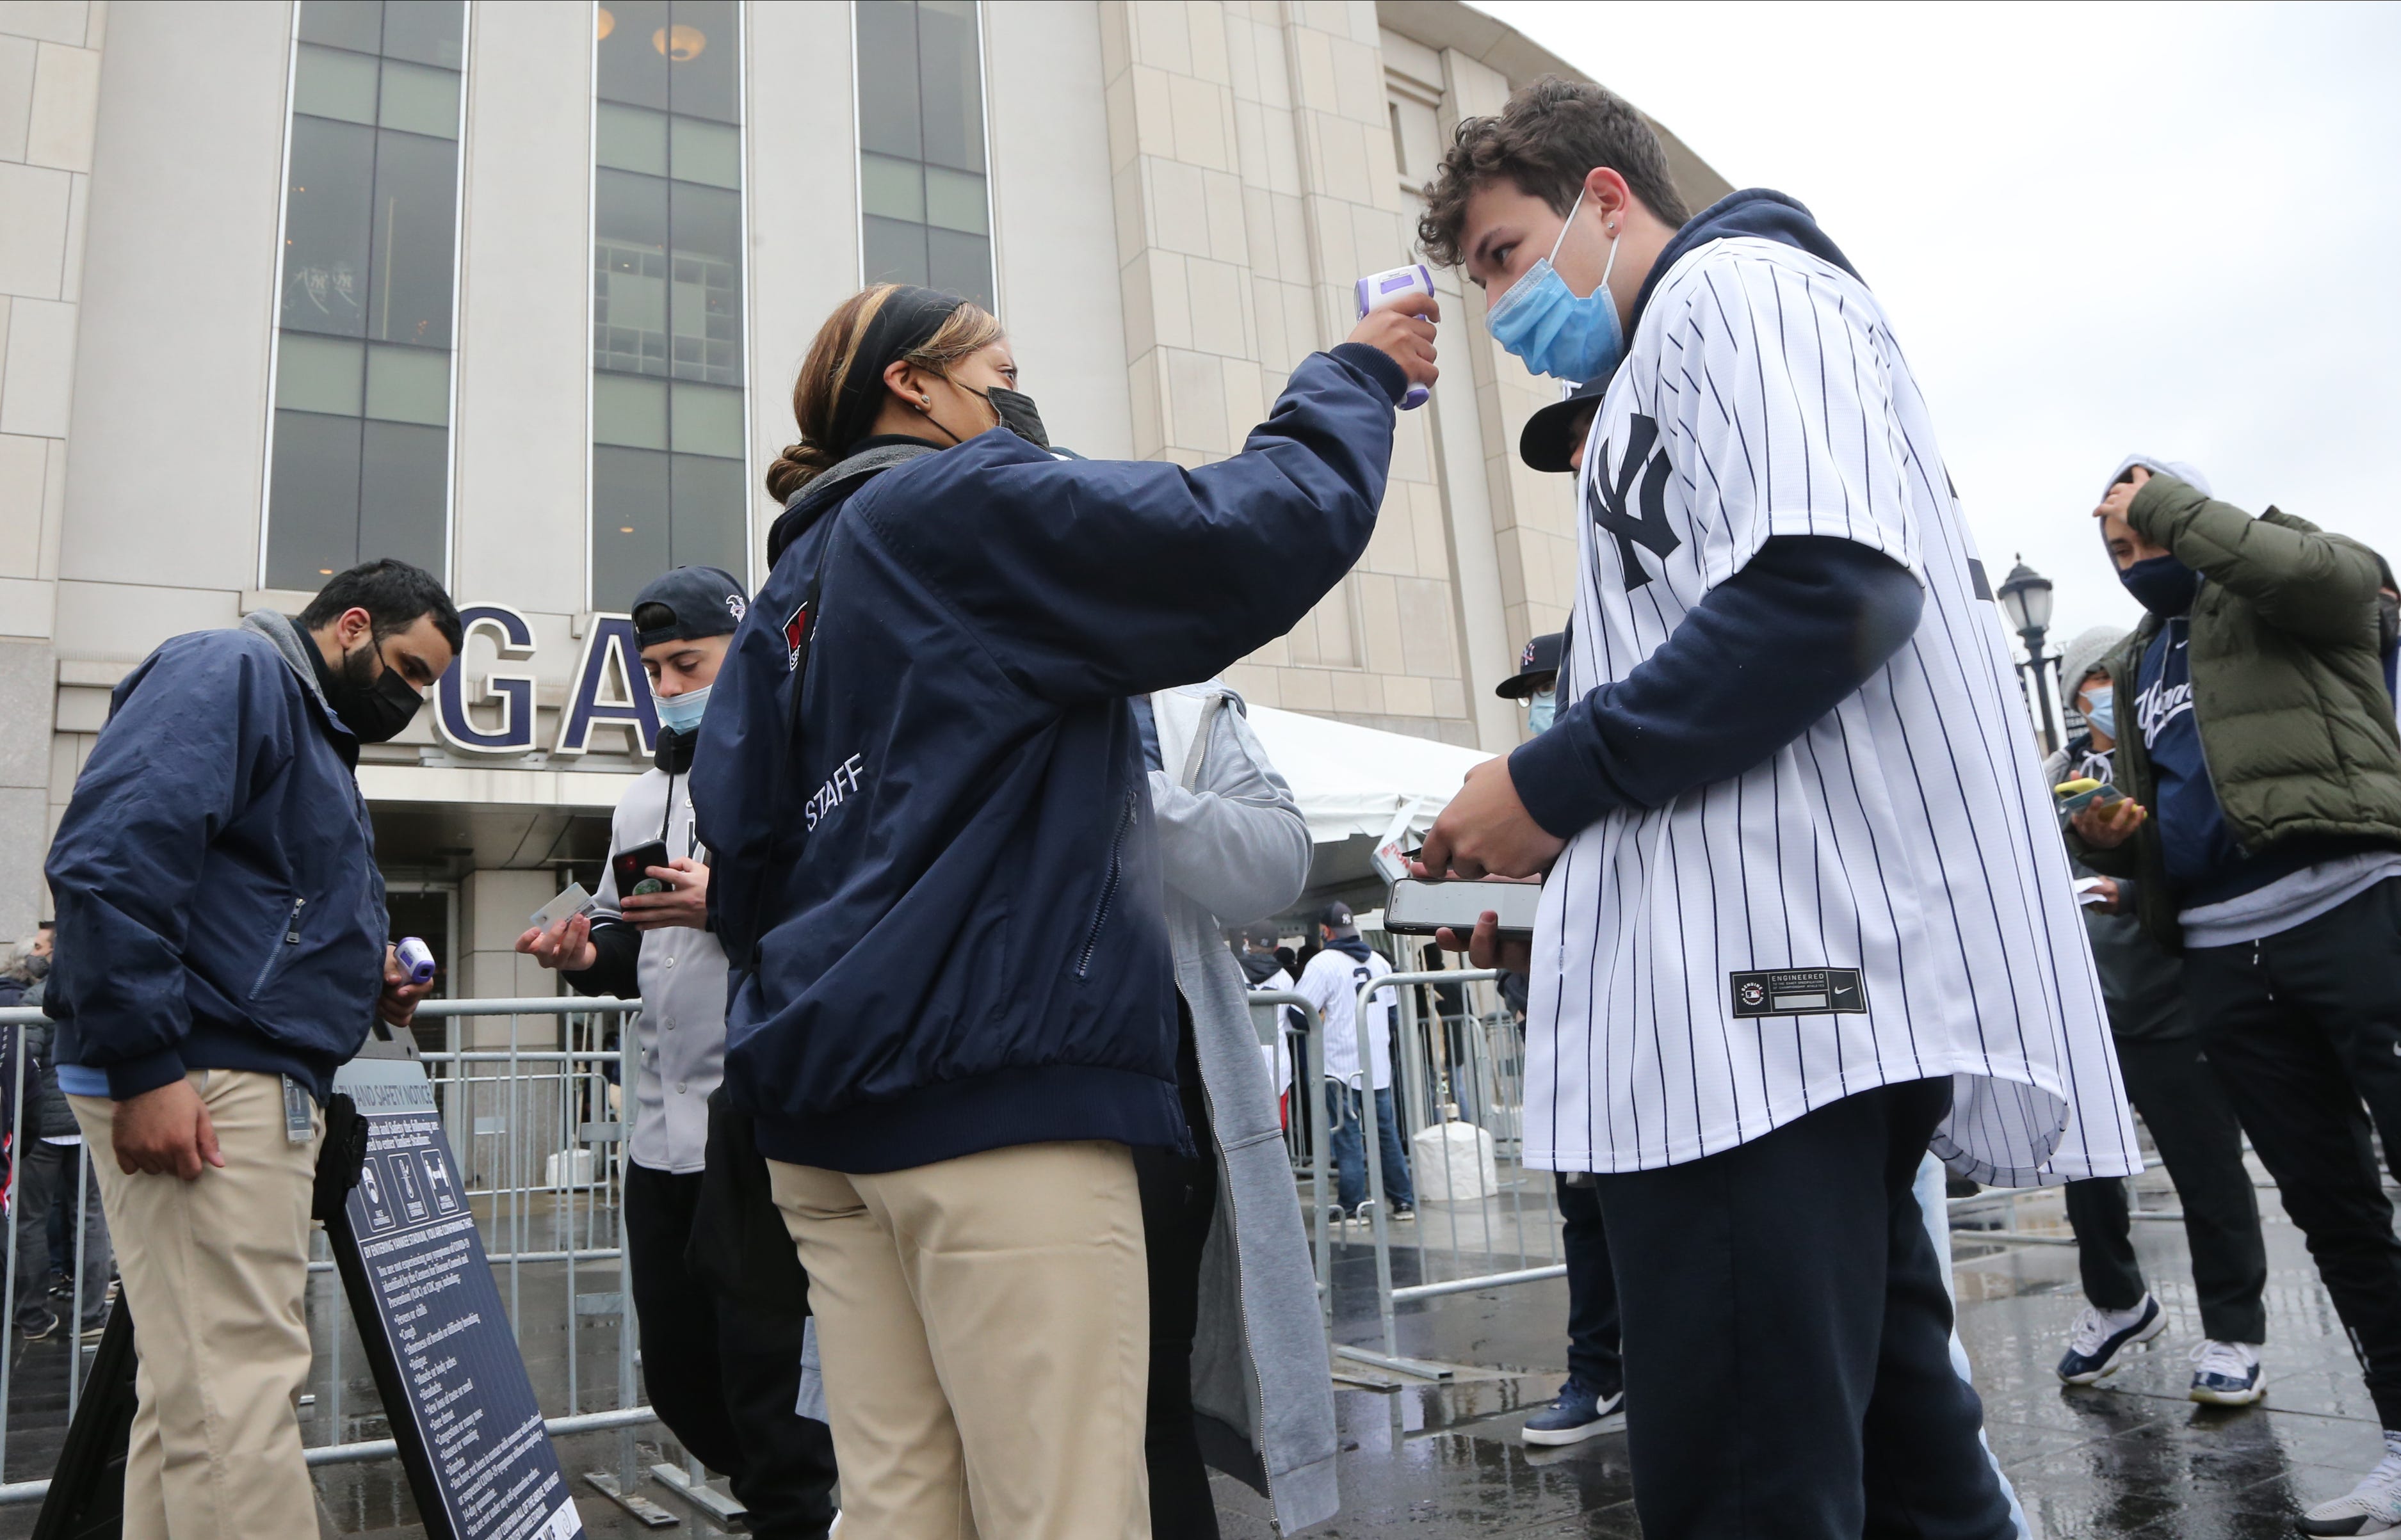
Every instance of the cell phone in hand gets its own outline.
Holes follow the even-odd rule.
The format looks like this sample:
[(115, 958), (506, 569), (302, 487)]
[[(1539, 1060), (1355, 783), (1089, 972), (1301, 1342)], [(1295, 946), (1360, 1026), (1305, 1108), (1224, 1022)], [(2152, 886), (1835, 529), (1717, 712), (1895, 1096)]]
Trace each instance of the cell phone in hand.
[(1502, 935), (1531, 936), (1543, 890), (1540, 883), (1502, 880), (1402, 879), (1392, 883), (1386, 903), (1384, 930), (1389, 934), (1424, 935), (1447, 928), (1463, 937), (1475, 929), (1482, 913), (1495, 912)]
[(671, 859), (664, 840), (654, 840), (611, 855), (611, 865), (620, 902), (630, 896), (653, 894), (668, 891), (669, 884), (649, 874), (649, 867), (668, 867)]

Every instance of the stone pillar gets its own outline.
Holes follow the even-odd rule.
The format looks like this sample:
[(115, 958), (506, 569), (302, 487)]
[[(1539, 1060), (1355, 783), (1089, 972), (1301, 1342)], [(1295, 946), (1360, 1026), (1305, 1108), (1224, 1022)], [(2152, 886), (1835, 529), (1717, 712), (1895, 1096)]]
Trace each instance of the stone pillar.
[[(454, 962), (458, 999), (545, 997), (565, 992), (557, 975), (514, 950), (514, 942), (527, 927), (528, 918), (561, 889), (552, 871), (495, 869), (470, 872), (460, 888), (462, 954)], [(518, 1039), (522, 1046), (556, 1046), (558, 1030), (556, 1018), (527, 1018)], [(473, 1037), (475, 1046), (506, 1046), (507, 1021), (478, 1022)]]

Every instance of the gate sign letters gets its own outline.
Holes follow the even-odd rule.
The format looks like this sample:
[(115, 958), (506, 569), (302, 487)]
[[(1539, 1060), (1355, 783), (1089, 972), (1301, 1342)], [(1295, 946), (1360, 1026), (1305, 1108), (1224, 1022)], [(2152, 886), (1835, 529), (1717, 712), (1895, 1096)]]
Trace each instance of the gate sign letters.
[[(435, 729), (449, 748), (477, 755), (524, 755), (536, 750), (536, 675), (528, 670), (506, 667), (531, 660), (538, 647), (533, 626), (524, 614), (505, 605), (480, 604), (461, 607), (462, 647), (435, 688)], [(594, 729), (615, 726), (629, 729), (640, 758), (654, 754), (660, 726), (629, 615), (590, 615), (552, 752), (568, 756), (587, 753)], [(492, 644), (499, 664), (470, 681), (468, 655), (480, 634)]]
[(429, 1082), (420, 1064), (406, 1058), (361, 1057), (338, 1070), (335, 1086), (353, 1098), (368, 1131), (367, 1154), (333, 1244), (393, 1431), (431, 1535), (441, 1540), (583, 1540), (585, 1533), (556, 1459), (457, 1173)]

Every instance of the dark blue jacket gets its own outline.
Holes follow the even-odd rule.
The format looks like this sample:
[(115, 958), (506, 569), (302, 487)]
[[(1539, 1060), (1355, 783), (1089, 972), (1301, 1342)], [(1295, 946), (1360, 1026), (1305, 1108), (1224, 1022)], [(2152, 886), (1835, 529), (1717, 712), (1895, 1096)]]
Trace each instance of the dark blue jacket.
[(325, 701), (301, 648), (313, 645), (280, 616), (256, 616), (237, 629), (183, 634), (163, 644), (115, 689), (111, 714), (80, 776), (45, 865), (57, 911), (57, 952), (44, 1006), (61, 1024), (55, 1046), (60, 1063), (105, 1071), (110, 1096), (122, 1100), (204, 1068), (287, 1072), (325, 1097), (334, 1070), (355, 1054), (367, 1032), (379, 992), (388, 919), (366, 808), (354, 780), (355, 742)]
[[(726, 1081), (768, 1157), (858, 1173), (907, 1168), (997, 1147), (1075, 1138), (1180, 1146), (1171, 960), (1141, 748), (1125, 698), (1209, 676), (1290, 629), (1347, 571), (1365, 547), (1385, 486), (1401, 373), (1383, 354), (1351, 345), (1304, 361), (1242, 454), (1193, 471), (1162, 462), (1063, 461), (1002, 429), (876, 470), (895, 450), (856, 456), (803, 489), (770, 540), (775, 562), (716, 678), (693, 770), (693, 807), (712, 861), (711, 900), (733, 972)], [(796, 721), (789, 628), (820, 581)]]

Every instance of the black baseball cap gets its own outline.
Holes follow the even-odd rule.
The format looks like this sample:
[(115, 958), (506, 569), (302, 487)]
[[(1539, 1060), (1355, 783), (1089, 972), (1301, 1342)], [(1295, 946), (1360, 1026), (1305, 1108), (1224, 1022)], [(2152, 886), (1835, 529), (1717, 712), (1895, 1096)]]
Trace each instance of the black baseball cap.
[(1320, 918), (1322, 923), (1338, 934), (1356, 930), (1354, 915), (1346, 903), (1335, 901), (1326, 906)]
[(733, 634), (747, 612), (748, 599), (741, 584), (722, 569), (703, 566), (679, 566), (652, 580), (638, 593), (633, 607), (638, 648), (673, 640), (691, 640)]
[(1497, 687), (1495, 694), (1504, 699), (1526, 700), (1535, 693), (1538, 680), (1557, 674), (1559, 669), (1565, 633), (1553, 633), (1535, 636), (1528, 642), (1522, 653), (1519, 672)]
[(1263, 948), (1272, 949), (1281, 939), (1278, 927), (1271, 921), (1260, 920), (1244, 927), (1242, 934), (1246, 943)]
[(1577, 416), (1589, 410), (1597, 410), (1597, 403), (1606, 392), (1614, 372), (1581, 385), (1558, 401), (1537, 411), (1528, 420), (1521, 432), (1519, 447), (1521, 460), (1532, 470), (1561, 474), (1571, 470), (1571, 457), (1575, 447)]

